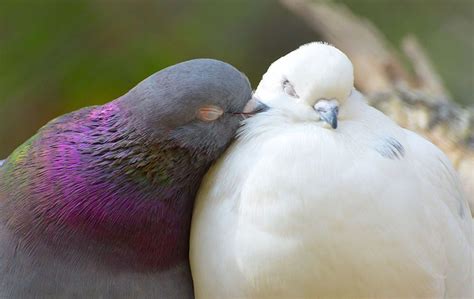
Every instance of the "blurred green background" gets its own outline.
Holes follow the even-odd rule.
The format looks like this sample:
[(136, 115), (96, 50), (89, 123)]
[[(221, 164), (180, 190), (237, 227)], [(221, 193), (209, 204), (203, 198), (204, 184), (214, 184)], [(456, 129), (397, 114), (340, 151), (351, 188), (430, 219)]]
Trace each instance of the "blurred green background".
[[(46, 122), (59, 115), (89, 105), (105, 103), (121, 95), (147, 76), (167, 66), (192, 58), (207, 57), (227, 61), (246, 73), (255, 87), (271, 62), (302, 44), (319, 39), (304, 23), (274, 0), (134, 1), (91, 0), (83, 1), (20, 1), (0, 0), (0, 158), (5, 157)], [(355, 13), (367, 17), (396, 45), (406, 33), (412, 32), (418, 37), (456, 100), (464, 104), (473, 104), (474, 82), (474, 1), (453, 0), (449, 1), (343, 0)]]

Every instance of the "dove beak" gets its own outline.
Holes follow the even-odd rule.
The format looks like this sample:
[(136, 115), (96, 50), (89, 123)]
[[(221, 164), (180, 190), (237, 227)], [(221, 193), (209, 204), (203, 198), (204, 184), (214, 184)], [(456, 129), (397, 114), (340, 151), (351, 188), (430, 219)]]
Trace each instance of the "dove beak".
[(321, 105), (317, 106), (315, 105), (314, 109), (319, 113), (321, 120), (322, 120), (329, 125), (332, 129), (336, 129), (338, 125), (338, 117), (339, 109), (338, 105), (330, 102), (329, 102), (325, 105)]

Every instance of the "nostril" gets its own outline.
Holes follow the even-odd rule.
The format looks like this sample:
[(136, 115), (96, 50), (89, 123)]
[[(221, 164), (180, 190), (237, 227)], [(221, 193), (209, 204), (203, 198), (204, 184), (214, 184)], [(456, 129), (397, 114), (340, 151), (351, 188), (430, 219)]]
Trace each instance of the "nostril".
[(315, 107), (315, 109), (316, 111), (321, 113), (326, 112), (326, 109), (322, 107)]
[(321, 113), (326, 113), (330, 111), (337, 114), (339, 111), (339, 102), (338, 104), (337, 100), (333, 100), (329, 99), (321, 98), (313, 105), (313, 109), (318, 112)]

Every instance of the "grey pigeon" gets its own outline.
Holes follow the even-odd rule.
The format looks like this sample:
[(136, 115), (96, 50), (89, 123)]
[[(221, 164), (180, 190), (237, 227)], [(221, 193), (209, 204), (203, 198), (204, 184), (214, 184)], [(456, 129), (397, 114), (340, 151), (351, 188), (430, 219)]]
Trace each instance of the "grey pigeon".
[(52, 120), (11, 154), (0, 169), (0, 298), (193, 298), (193, 289), (188, 260), (190, 222), (195, 195), (202, 179), (211, 164), (226, 148), (233, 138), (241, 120), (244, 107), (251, 97), (252, 92), (247, 77), (229, 64), (211, 59), (197, 59), (174, 65), (150, 76), (124, 95), (104, 105), (84, 108)]

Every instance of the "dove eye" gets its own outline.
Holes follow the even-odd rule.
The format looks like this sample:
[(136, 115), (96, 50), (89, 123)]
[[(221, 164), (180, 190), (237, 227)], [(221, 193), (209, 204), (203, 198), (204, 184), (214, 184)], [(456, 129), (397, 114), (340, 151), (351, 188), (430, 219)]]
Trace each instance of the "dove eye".
[(197, 114), (197, 118), (200, 120), (207, 122), (214, 121), (220, 118), (224, 113), (223, 109), (217, 106), (211, 105), (207, 105), (198, 109)]
[(288, 79), (284, 79), (282, 82), (282, 87), (285, 93), (290, 96), (295, 98), (299, 98), (298, 94), (296, 92), (294, 87)]

